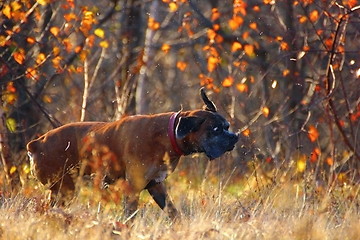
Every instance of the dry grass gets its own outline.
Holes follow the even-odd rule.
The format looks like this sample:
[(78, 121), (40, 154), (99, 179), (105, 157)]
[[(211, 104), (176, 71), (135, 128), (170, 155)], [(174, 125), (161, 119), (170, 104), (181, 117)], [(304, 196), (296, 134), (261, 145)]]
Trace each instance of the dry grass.
[[(65, 208), (50, 207), (45, 199), (42, 189), (29, 189), (30, 187), (23, 187), (22, 192), (13, 197), (2, 197), (0, 204), (0, 239), (134, 239), (265, 239), (359, 239), (360, 233), (360, 208), (359, 185), (332, 187), (330, 191), (320, 187), (316, 188), (302, 178), (295, 181), (285, 180), (276, 183), (266, 182), (259, 176), (251, 176), (232, 182), (215, 177), (209, 178), (205, 181), (190, 182), (190, 177), (175, 175), (168, 180), (169, 189), (175, 203), (182, 213), (181, 219), (172, 223), (166, 216), (154, 203), (147, 194), (143, 194), (139, 212), (132, 222), (125, 225), (121, 224), (123, 217), (121, 208), (108, 201), (98, 201), (95, 195), (89, 199), (88, 196), (79, 198)], [(89, 194), (83, 191), (83, 195)]]

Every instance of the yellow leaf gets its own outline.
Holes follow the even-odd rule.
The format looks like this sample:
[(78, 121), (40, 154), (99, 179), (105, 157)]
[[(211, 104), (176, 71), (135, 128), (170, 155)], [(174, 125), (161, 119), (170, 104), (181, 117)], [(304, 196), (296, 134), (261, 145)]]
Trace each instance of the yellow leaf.
[(6, 125), (10, 132), (15, 132), (16, 130), (16, 126), (17, 124), (15, 119), (13, 118), (7, 118), (6, 121)]
[(6, 37), (1, 35), (0, 38), (0, 46), (3, 47), (6, 45)]
[(109, 46), (109, 45), (108, 41), (104, 40), (105, 41), (101, 41), (99, 44), (100, 47), (104, 48), (108, 48)]
[(99, 37), (102, 38), (104, 38), (105, 34), (104, 30), (100, 28), (96, 28), (98, 29), (95, 29), (94, 34)]
[(19, 10), (20, 8), (21, 10), (21, 6), (22, 7), (20, 3), (16, 1), (13, 1), (10, 3), (11, 7), (11, 8), (14, 12)]
[(37, 64), (41, 64), (46, 58), (45, 54), (43, 53), (39, 53), (37, 57), (36, 62)]
[(176, 2), (173, 2), (169, 3), (170, 12), (173, 12), (177, 11), (178, 7), (177, 3)]
[(16, 166), (12, 166), (9, 171), (10, 175), (14, 174), (15, 173), (17, 169)]
[(270, 112), (269, 108), (267, 107), (263, 107), (262, 110), (263, 115), (266, 117), (268, 117), (268, 116)]
[(302, 173), (306, 170), (306, 155), (304, 154), (302, 155), (301, 155), (297, 161), (296, 166), (296, 168), (297, 172)]
[(49, 0), (37, 0), (37, 1), (39, 4), (44, 6), (48, 4), (49, 2)]
[(25, 174), (29, 174), (31, 170), (29, 164), (24, 164), (22, 167), (22, 169)]
[(11, 7), (9, 5), (5, 5), (2, 11), (2, 12), (7, 18), (11, 19)]

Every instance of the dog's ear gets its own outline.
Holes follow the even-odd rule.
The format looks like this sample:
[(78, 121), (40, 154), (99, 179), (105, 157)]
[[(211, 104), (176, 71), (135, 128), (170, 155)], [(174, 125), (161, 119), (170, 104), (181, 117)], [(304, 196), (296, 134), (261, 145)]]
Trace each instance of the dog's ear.
[(204, 87), (203, 86), (200, 90), (200, 94), (202, 99), (205, 104), (204, 109), (208, 111), (215, 112), (217, 111), (217, 109), (214, 103), (210, 100), (209, 99), (206, 94)]
[(176, 136), (176, 138), (180, 138), (179, 139), (183, 138), (188, 134), (192, 132), (194, 132), (198, 130), (203, 122), (206, 120), (203, 118), (191, 116), (189, 117), (180, 117), (177, 125), (175, 130)]

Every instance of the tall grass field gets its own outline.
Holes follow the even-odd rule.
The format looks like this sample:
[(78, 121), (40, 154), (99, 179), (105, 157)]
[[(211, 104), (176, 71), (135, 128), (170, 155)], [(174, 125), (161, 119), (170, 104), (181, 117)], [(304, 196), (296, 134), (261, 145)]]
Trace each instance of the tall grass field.
[(10, 193), (3, 189), (0, 201), (0, 239), (53, 239), (165, 239), (187, 239), (191, 240), (208, 239), (296, 239), (300, 240), (347, 239), (351, 240), (360, 239), (360, 186), (345, 179), (334, 178), (332, 181), (314, 180), (311, 174), (297, 173), (290, 165), (287, 171), (266, 173), (257, 166), (248, 173), (241, 175), (234, 169), (230, 171), (207, 171), (219, 164), (213, 161), (209, 163), (206, 171), (187, 171), (180, 166), (166, 181), (169, 192), (181, 215), (177, 220), (172, 221), (158, 207), (147, 192), (142, 193), (138, 213), (130, 219), (124, 218), (120, 190), (115, 185), (104, 190), (95, 189), (89, 184), (81, 184), (75, 198), (63, 206), (50, 206), (49, 201), (49, 191), (29, 176), (23, 177), (21, 189)]

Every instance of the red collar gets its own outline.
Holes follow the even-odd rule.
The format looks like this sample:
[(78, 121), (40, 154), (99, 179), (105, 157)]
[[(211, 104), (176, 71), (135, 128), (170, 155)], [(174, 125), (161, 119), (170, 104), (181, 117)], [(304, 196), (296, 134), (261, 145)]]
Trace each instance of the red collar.
[(171, 144), (173, 148), (173, 149), (179, 156), (184, 155), (183, 151), (180, 149), (176, 141), (176, 136), (175, 132), (176, 126), (175, 127), (176, 120), (180, 112), (181, 111), (177, 112), (176, 112), (171, 115), (170, 118), (168, 126), (168, 135), (170, 139)]

